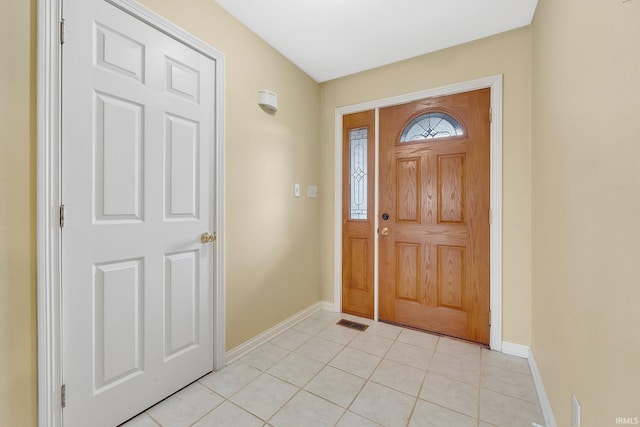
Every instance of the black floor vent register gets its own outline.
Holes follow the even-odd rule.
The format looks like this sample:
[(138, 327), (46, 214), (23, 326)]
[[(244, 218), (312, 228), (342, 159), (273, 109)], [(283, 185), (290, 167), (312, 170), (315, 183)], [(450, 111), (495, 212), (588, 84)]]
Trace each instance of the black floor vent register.
[(363, 324), (343, 319), (342, 319), (337, 322), (337, 326), (338, 325), (346, 327), (360, 331), (365, 331), (368, 327), (368, 325)]

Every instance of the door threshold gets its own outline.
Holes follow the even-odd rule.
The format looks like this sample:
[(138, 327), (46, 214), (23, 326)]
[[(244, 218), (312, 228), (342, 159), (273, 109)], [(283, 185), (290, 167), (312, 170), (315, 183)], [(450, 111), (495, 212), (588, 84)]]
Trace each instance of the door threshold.
[(474, 345), (488, 349), (490, 349), (490, 345), (482, 343), (469, 340), (437, 332), (418, 328), (407, 325), (402, 324), (380, 319), (378, 319), (378, 322), (387, 324), (411, 330), (418, 332), (426, 333), (440, 337), (444, 337), (453, 340)]

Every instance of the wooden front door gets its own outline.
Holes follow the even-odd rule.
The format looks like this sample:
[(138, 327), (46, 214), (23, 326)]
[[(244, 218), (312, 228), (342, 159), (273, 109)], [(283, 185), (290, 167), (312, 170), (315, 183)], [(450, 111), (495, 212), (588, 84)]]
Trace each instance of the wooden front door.
[(487, 344), (489, 340), (489, 263), (490, 151), (490, 89), (483, 89), (459, 94), (434, 98), (382, 109), (379, 114), (380, 149), (379, 290), (379, 318), (383, 320)]

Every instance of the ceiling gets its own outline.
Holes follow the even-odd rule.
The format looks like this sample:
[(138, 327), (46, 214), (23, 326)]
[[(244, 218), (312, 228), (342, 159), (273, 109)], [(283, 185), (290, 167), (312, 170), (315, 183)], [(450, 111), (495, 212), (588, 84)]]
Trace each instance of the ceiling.
[(263, 39), (318, 82), (322, 82), (489, 36), (530, 24), (538, 0), (215, 0), (219, 4)]

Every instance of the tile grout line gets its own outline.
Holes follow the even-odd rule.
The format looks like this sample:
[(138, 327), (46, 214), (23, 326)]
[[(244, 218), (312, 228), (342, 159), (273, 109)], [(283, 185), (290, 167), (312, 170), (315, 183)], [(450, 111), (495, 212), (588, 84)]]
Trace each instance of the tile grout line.
[[(291, 351), (279, 361), (262, 373), (269, 375), (273, 378), (286, 382), (288, 384), (292, 385), (298, 389), (295, 393), (274, 412), (269, 419), (264, 421), (268, 423), (277, 416), (277, 414), (281, 412), (286, 405), (294, 399), (294, 397), (301, 393), (306, 385), (322, 371), (323, 367), (314, 375), (302, 386), (300, 387), (288, 381), (269, 373), (268, 370), (279, 363), (286, 358), (290, 354), (295, 352), (295, 350)], [(320, 333), (331, 326), (331, 321), (326, 326), (316, 333), (312, 335), (310, 334), (312, 337), (316, 337)], [(297, 355), (313, 360), (313, 359), (307, 357), (296, 353)], [(303, 331), (297, 330), (300, 332), (305, 332)], [(291, 327), (294, 328), (295, 324)], [(319, 321), (318, 319), (313, 319)], [(271, 342), (272, 340), (267, 341)], [(306, 318), (309, 319), (310, 317)]]
[[(371, 380), (371, 376), (373, 375), (380, 365), (384, 359), (384, 358), (393, 345), (393, 343), (387, 350), (382, 357), (373, 355), (377, 357), (380, 357), (380, 361), (378, 362), (376, 366), (371, 372), (367, 378), (365, 378), (365, 381), (360, 389), (356, 395), (352, 400), (347, 409), (347, 412), (351, 408), (353, 404), (360, 396), (362, 392), (366, 386)], [(358, 415), (379, 425), (378, 421), (374, 421), (367, 417), (361, 414), (353, 412)], [(397, 342), (397, 338), (401, 333), (400, 331), (393, 342)], [(374, 381), (371, 382), (379, 384)], [(366, 332), (361, 332), (364, 333)], [(370, 354), (372, 353), (367, 353)]]
[[(285, 402), (266, 420), (262, 418), (258, 417), (260, 419), (265, 421), (265, 423), (268, 423), (281, 412), (286, 405), (290, 402), (299, 394), (304, 391), (335, 405), (336, 404), (332, 402), (328, 401), (328, 400), (309, 392), (303, 389), (328, 365), (328, 363), (324, 364), (323, 368), (322, 368), (301, 386), (296, 385), (284, 379), (278, 377), (268, 372), (268, 370), (279, 363), (291, 354), (294, 353), (299, 356), (306, 358), (310, 360), (315, 360), (308, 357), (295, 352), (295, 350), (284, 349), (288, 351), (288, 354), (281, 359), (265, 371), (262, 371), (263, 374), (267, 374), (273, 378), (284, 382), (293, 386), (297, 388), (297, 391)], [(333, 320), (326, 324), (326, 326), (314, 334), (309, 334), (308, 332), (295, 329), (295, 324), (289, 329), (293, 329), (299, 332), (305, 333), (311, 336), (309, 340), (315, 337), (321, 339), (317, 336), (332, 325)], [(280, 348), (283, 348), (276, 344), (272, 344)], [(317, 319), (313, 319), (319, 322), (323, 322)], [(299, 345), (296, 349), (303, 345), (304, 343)], [(336, 405), (342, 409), (344, 409), (340, 405)], [(273, 338), (267, 342), (269, 343), (274, 339)]]
[(427, 377), (429, 373), (429, 369), (435, 355), (436, 349), (440, 339), (440, 337), (438, 337), (435, 344), (433, 351), (431, 352), (431, 356), (427, 365), (427, 366), (424, 378), (420, 387), (415, 401), (406, 425), (408, 427), (413, 416), (422, 392), (422, 391), (426, 385)]
[[(147, 415), (152, 421), (153, 422), (160, 427), (163, 427), (162, 424), (153, 417), (151, 416), (152, 415), (146, 412), (148, 411), (142, 412)], [(127, 421), (126, 420), (125, 424), (129, 422), (131, 420)], [(138, 414), (136, 417), (132, 418), (133, 419), (137, 418)]]
[[(279, 363), (295, 351), (284, 348), (276, 344), (272, 343), (273, 340), (284, 333), (289, 330), (294, 330), (298, 332), (310, 335), (310, 339), (314, 337), (331, 324), (329, 323), (323, 328), (315, 334), (311, 334), (308, 332), (295, 329), (295, 326), (299, 323), (312, 317), (308, 317), (293, 325), (268, 341), (262, 344), (263, 345), (269, 343), (274, 346), (287, 352), (285, 355), (272, 365), (264, 370), (242, 361), (242, 359), (237, 360), (261, 372), (260, 374), (243, 386), (234, 392), (227, 400), (241, 409), (257, 418), (267, 424), (297, 395), (304, 389), (288, 381), (278, 377), (268, 372), (271, 368)], [(247, 408), (236, 403), (231, 400), (232, 397), (239, 393), (254, 381), (262, 375), (268, 375), (272, 378), (286, 383), (298, 389), (289, 399), (285, 402), (267, 419), (263, 418), (252, 412)], [(307, 357), (297, 353), (295, 354), (302, 357)], [(317, 322), (324, 322), (314, 318)], [(302, 345), (305, 343), (301, 343), (296, 349)]]
[(478, 389), (477, 404), (477, 425), (480, 426), (481, 421), (482, 423), (480, 412), (481, 414), (481, 403), (482, 383), (483, 380), (482, 377), (483, 370), (482, 369), (483, 365), (484, 353), (482, 350), (480, 353), (480, 380)]
[[(278, 415), (283, 409), (294, 397), (303, 392), (306, 392), (329, 403), (338, 407), (342, 410), (342, 413), (336, 424), (341, 420), (348, 411), (348, 408), (345, 408), (318, 395), (305, 389), (305, 387), (323, 371), (327, 367), (331, 365), (328, 364), (332, 361), (347, 347), (349, 343), (359, 335), (359, 334), (352, 338), (343, 345), (329, 340), (325, 340), (342, 346), (343, 348), (334, 356), (328, 362), (324, 363), (323, 367), (301, 386), (298, 386), (287, 381), (270, 374), (273, 377), (286, 382), (298, 388), (298, 390), (289, 400), (279, 407), (277, 411), (267, 420), (264, 422), (268, 422)], [(322, 339), (318, 335), (333, 325), (334, 319), (326, 325), (327, 326), (314, 334), (309, 339), (315, 338)], [(310, 360), (315, 360), (306, 356), (296, 353), (298, 355), (306, 358)], [(289, 353), (294, 353), (294, 349)], [(296, 349), (302, 346), (302, 344), (296, 348)], [(357, 332), (362, 333), (362, 330)], [(338, 369), (332, 366), (330, 367)]]
[[(473, 417), (456, 409), (448, 407), (436, 402), (429, 400), (420, 398), (420, 394), (418, 394), (416, 402), (416, 407), (419, 400), (423, 401), (439, 407), (451, 412), (453, 412), (466, 417), (474, 419), (476, 421), (476, 425), (479, 426), (481, 422), (479, 414), (479, 403), (480, 386), (462, 381), (457, 380), (435, 372), (430, 372), (436, 375), (442, 376), (444, 378), (464, 384), (473, 386), (478, 389), (478, 404), (477, 417)], [(426, 384), (426, 375), (425, 379), (421, 387), (420, 392), (421, 393)], [(451, 356), (450, 354), (441, 352), (439, 353)], [(415, 410), (415, 406), (412, 412), (412, 417)], [(434, 356), (437, 351), (434, 350)], [(427, 371), (427, 374), (431, 371)]]
[[(195, 421), (187, 426), (188, 427), (192, 427), (203, 419), (218, 408), (228, 400), (223, 396), (211, 390), (211, 392), (215, 394), (217, 396), (222, 397), (223, 401), (207, 412)], [(209, 388), (201, 384), (197, 381), (195, 382), (197, 382), (208, 390), (210, 390)]]

